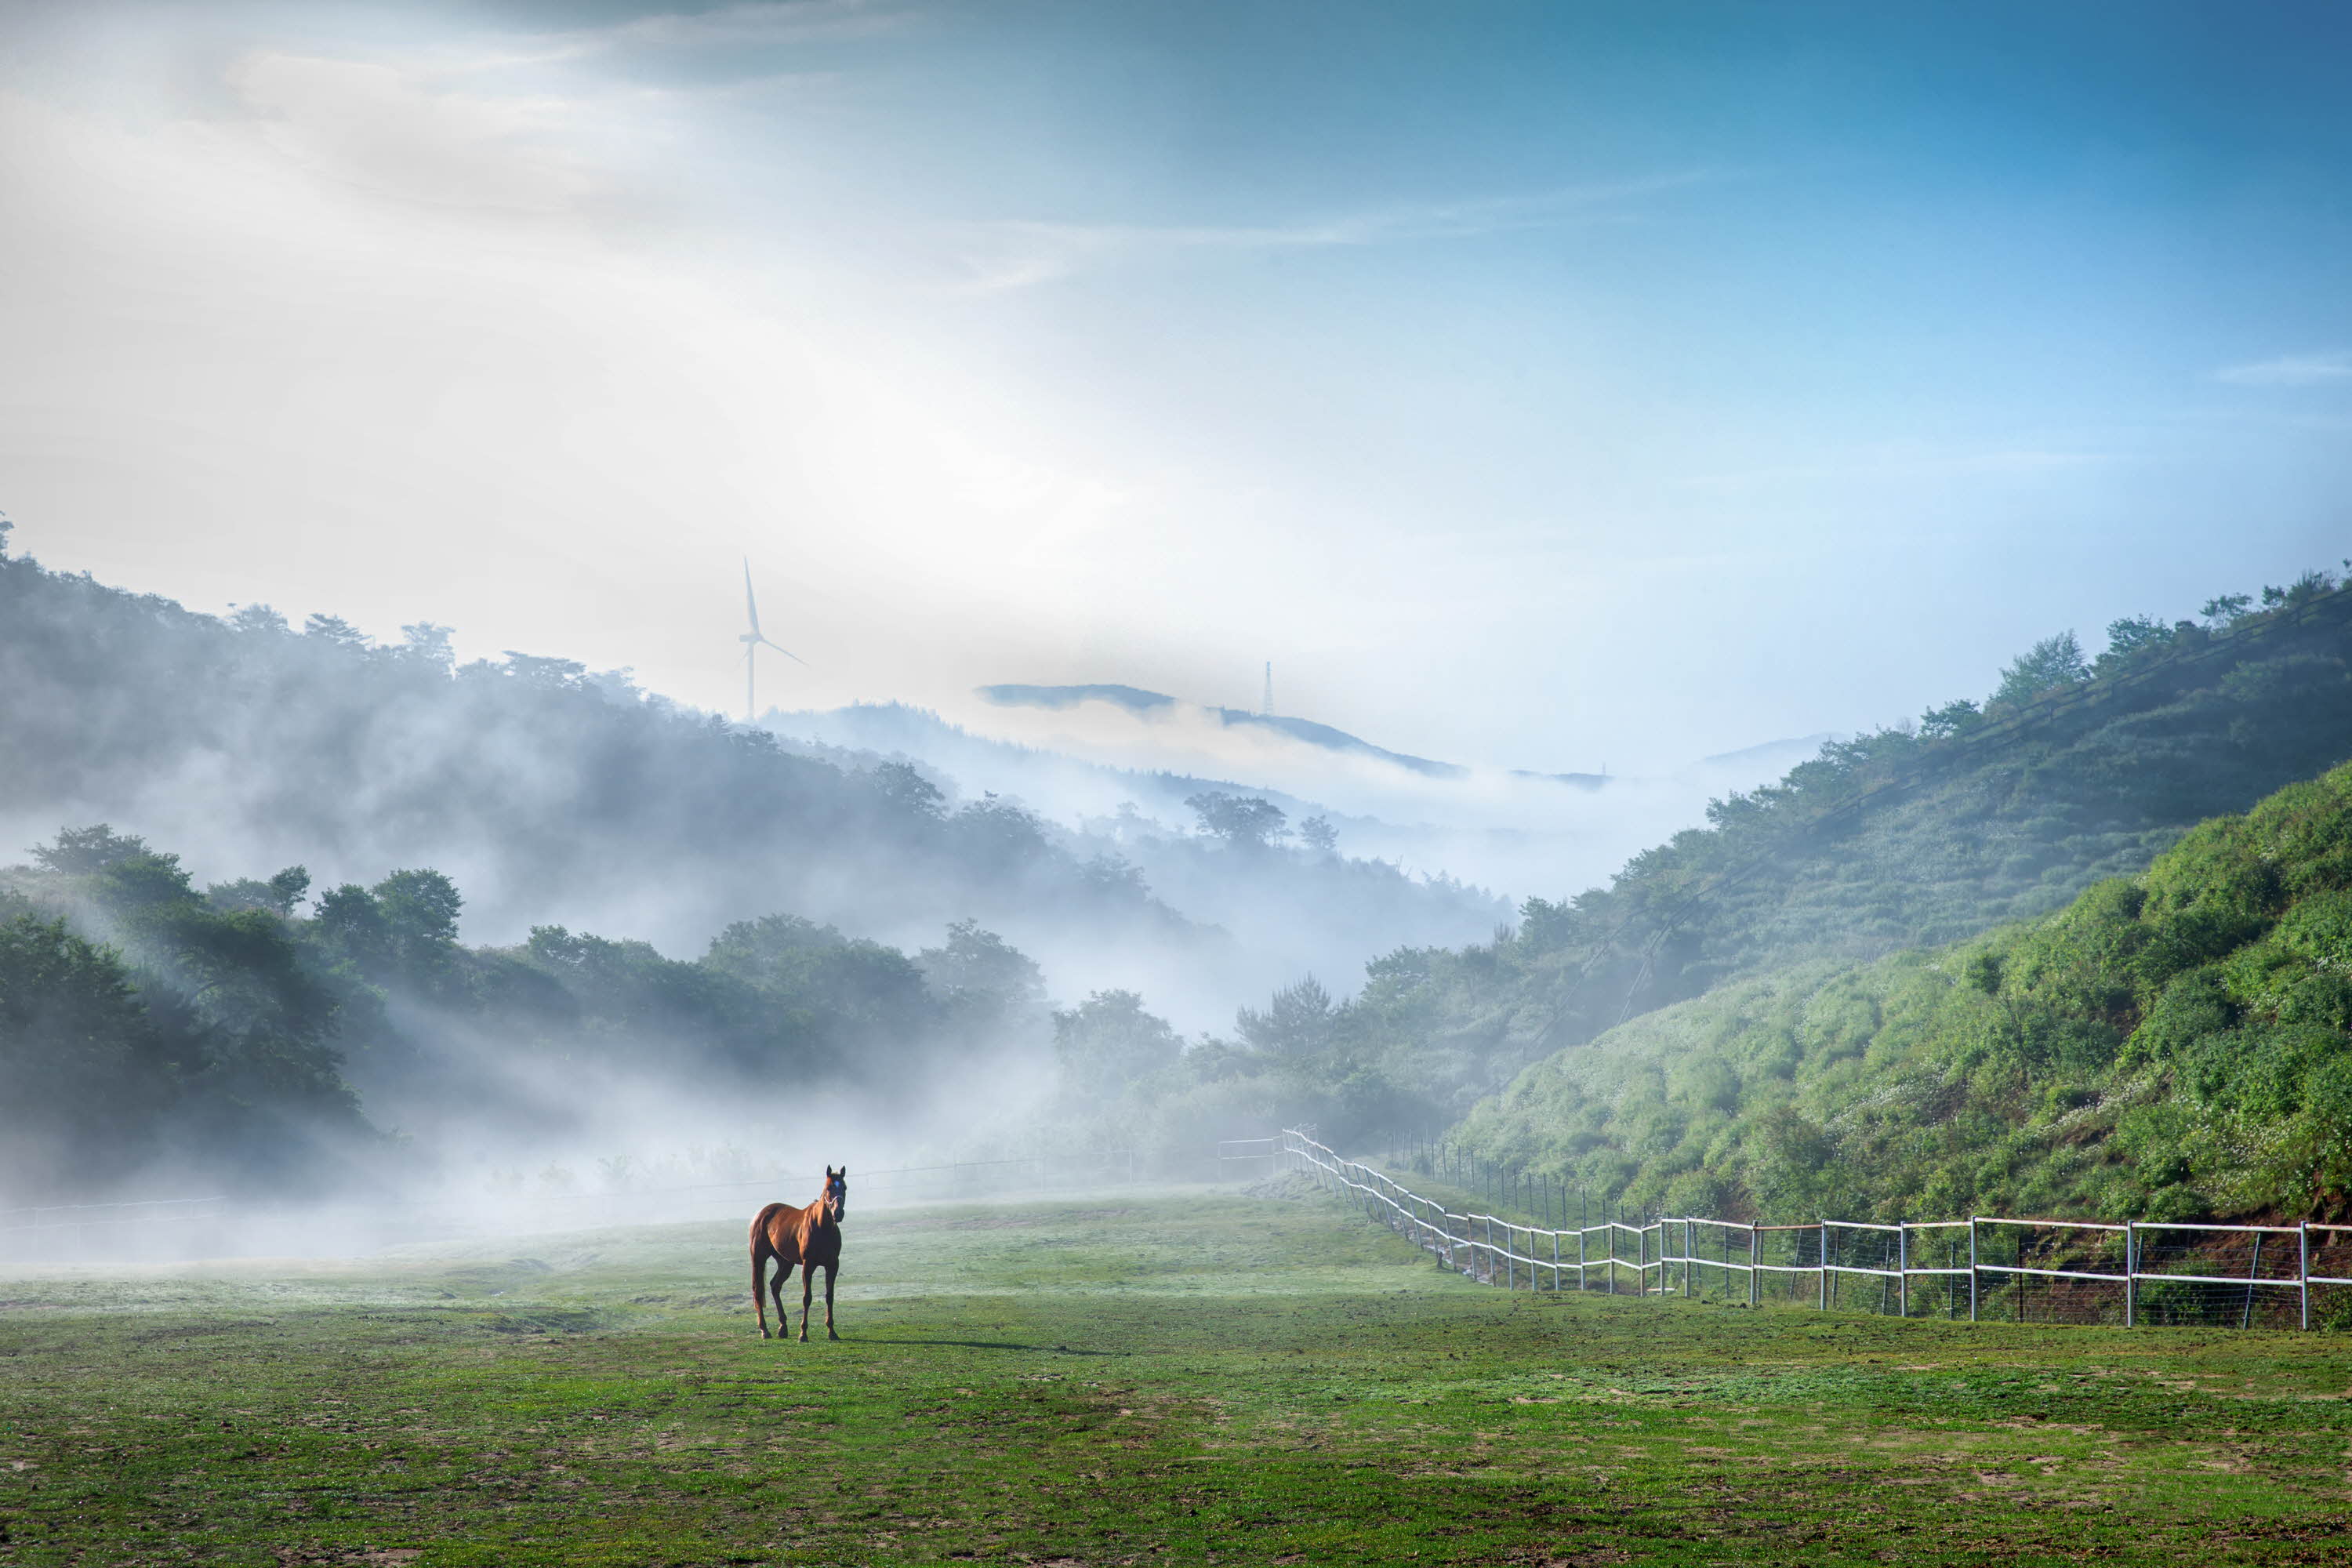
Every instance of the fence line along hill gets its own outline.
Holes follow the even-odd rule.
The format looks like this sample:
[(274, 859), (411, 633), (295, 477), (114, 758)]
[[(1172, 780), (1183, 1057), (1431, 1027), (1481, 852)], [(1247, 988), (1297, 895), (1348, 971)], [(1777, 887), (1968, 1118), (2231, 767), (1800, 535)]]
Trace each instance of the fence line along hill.
[(1783, 1226), (1689, 1215), (1548, 1228), (1490, 1214), (1453, 1212), (1368, 1164), (1346, 1159), (1300, 1130), (1220, 1145), (1221, 1163), (1256, 1162), (1309, 1177), (1469, 1278), (1505, 1288), (1733, 1301), (1753, 1307), (1780, 1302), (1896, 1315), (2083, 1323), (2300, 1328), (2352, 1326), (2352, 1224), (2279, 1226), (1990, 1216), (1887, 1224), (1829, 1219)]

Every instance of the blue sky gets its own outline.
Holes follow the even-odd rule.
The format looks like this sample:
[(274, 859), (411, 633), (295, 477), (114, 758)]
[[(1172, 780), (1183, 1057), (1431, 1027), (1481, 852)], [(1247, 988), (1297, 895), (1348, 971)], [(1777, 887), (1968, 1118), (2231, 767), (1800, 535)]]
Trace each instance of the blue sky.
[(2140, 611), (2168, 615), (2352, 553), (2352, 120), (2341, 86), (2352, 15), (2329, 5), (1351, 5), (762, 4), (668, 9), (551, 3), (468, 6), (119, 6), (2, 10), (0, 218), (26, 241), (0, 295), (15, 368), (0, 415), (0, 500), (36, 554), (210, 608), (248, 599), (342, 613), (380, 634), (419, 617), (456, 624), (463, 648), (571, 653), (711, 707), (734, 702), (733, 563), (751, 554), (772, 621), (815, 668), (777, 679), (794, 704), (902, 696), (962, 714), (982, 681), (1119, 681), (1244, 704), (1271, 657), (1288, 708), (1411, 752), (1537, 768), (1654, 767), (1787, 734), (1860, 728), (1990, 687), (1999, 663), (2033, 637)]

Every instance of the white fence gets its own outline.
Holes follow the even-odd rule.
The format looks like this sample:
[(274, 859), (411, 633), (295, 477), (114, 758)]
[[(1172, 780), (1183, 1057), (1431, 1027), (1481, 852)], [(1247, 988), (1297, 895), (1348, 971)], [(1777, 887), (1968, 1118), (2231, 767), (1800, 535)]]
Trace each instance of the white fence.
[(2161, 1323), (2312, 1325), (2315, 1292), (2352, 1286), (2352, 1225), (2262, 1226), (1972, 1217), (1962, 1220), (1884, 1224), (1830, 1220), (1776, 1226), (1687, 1216), (1550, 1229), (1489, 1214), (1454, 1213), (1368, 1165), (1345, 1159), (1301, 1131), (1286, 1130), (1265, 1152), (1271, 1166), (1307, 1173), (1468, 1277), (1508, 1288), (1743, 1300), (1748, 1305), (1809, 1295), (1821, 1311), (1877, 1298), (1874, 1310), (1895, 1315), (1994, 1316), (2050, 1321)]

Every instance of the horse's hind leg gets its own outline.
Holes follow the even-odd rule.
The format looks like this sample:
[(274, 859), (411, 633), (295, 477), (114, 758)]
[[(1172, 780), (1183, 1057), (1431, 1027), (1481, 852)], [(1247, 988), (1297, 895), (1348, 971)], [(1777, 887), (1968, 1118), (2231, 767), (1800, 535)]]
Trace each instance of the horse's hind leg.
[[(764, 1250), (755, 1244), (751, 1252), (751, 1291), (758, 1318), (760, 1336), (763, 1339), (771, 1338), (766, 1319), (766, 1285), (763, 1278), (767, 1258)], [(779, 1303), (779, 1314), (781, 1319), (782, 1308)]]
[[(803, 1302), (799, 1339), (801, 1342), (808, 1342), (808, 1328), (815, 1266), (805, 1262), (802, 1266), (803, 1291)], [(830, 1317), (830, 1290), (828, 1290), (828, 1317)], [(831, 1276), (828, 1270), (828, 1282)]]
[(829, 1340), (838, 1340), (839, 1336), (834, 1330), (834, 1309), (835, 1265), (827, 1265), (825, 1268), (825, 1289), (826, 1324)]

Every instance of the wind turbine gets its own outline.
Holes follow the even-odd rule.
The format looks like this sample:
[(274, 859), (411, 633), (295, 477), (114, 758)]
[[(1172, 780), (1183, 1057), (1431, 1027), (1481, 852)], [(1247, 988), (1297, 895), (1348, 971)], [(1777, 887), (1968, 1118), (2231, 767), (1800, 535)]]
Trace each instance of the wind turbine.
[(753, 723), (756, 712), (755, 693), (756, 651), (759, 646), (766, 646), (806, 667), (806, 662), (765, 637), (761, 628), (748, 566), (748, 558), (744, 559), (744, 577), (749, 630), (737, 639), (746, 647), (746, 724)]

